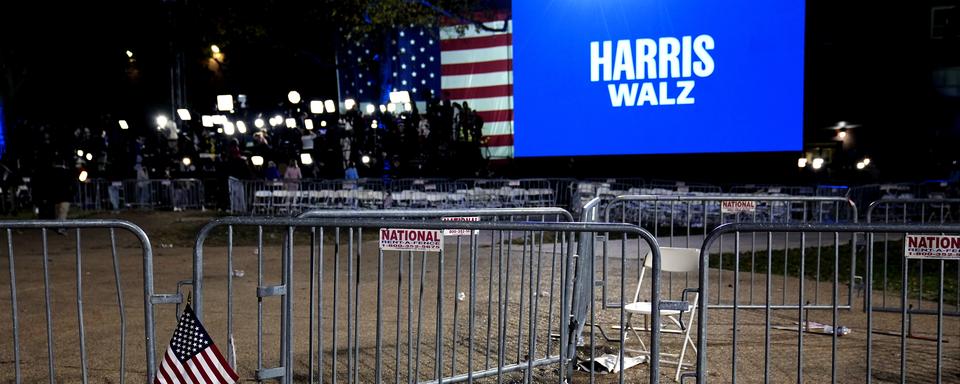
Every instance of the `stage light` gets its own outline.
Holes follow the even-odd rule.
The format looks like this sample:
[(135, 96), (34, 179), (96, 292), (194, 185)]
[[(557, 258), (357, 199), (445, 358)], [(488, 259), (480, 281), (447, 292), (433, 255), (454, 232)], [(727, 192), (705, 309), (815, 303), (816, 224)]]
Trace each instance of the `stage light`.
[(839, 129), (837, 136), (840, 140), (844, 140), (846, 138), (847, 134), (847, 133), (845, 129), (841, 129), (840, 131)]
[(218, 45), (214, 44), (210, 46), (211, 51), (214, 53), (221, 53), (221, 51)]
[(336, 111), (336, 106), (334, 101), (329, 99), (324, 102), (324, 103), (327, 113), (335, 113)]
[(217, 128), (217, 131), (215, 131), (219, 134), (222, 134), (224, 132), (223, 128)]
[(86, 181), (88, 177), (88, 173), (86, 170), (82, 170), (79, 175), (77, 179), (81, 182), (85, 182)]
[(79, 157), (83, 157), (84, 156), (84, 152), (85, 151), (77, 149), (79, 150), (76, 151), (77, 156)]
[(177, 112), (181, 120), (185, 121), (189, 121), (191, 120), (191, 116), (190, 112), (186, 109), (177, 109)]
[(128, 125), (127, 121), (123, 120), (119, 120), (119, 124), (120, 128), (124, 130), (129, 129), (129, 125)]
[(814, 158), (812, 162), (812, 168), (816, 170), (821, 169), (824, 163), (824, 159), (820, 158)]
[(88, 161), (92, 161), (93, 160), (93, 156), (92, 153), (86, 153), (85, 155), (85, 159)]
[(320, 123), (321, 128), (322, 127), (326, 127), (327, 126), (327, 122), (324, 120), (323, 119)]
[(373, 104), (367, 104), (366, 108), (366, 113), (368, 114), (372, 114), (375, 112), (376, 108)]
[(294, 90), (293, 90), (288, 93), (287, 97), (289, 102), (293, 104), (299, 104), (301, 101), (301, 97), (300, 93)]
[(213, 127), (214, 125), (214, 121), (213, 116), (207, 115), (202, 115), (201, 118), (201, 122), (203, 127)]
[(366, 165), (367, 164), (369, 164), (371, 159), (370, 158), (368, 155), (363, 155), (361, 158), (361, 162)]
[(296, 119), (292, 118), (288, 118), (285, 120), (285, 124), (287, 128), (296, 128), (297, 126)]
[(133, 52), (129, 50), (126, 50), (125, 52), (128, 57), (128, 58), (132, 58), (133, 56)]
[(277, 126), (283, 123), (283, 119), (281, 116), (277, 115), (270, 119), (270, 125), (273, 126)]
[(862, 161), (865, 166), (866, 166), (870, 165), (871, 161), (871, 159), (869, 158), (864, 158)]
[(344, 100), (344, 107), (346, 110), (350, 110), (356, 105), (356, 101), (353, 99), (348, 99)]
[(265, 124), (264, 120), (261, 118), (257, 118), (256, 120), (255, 118), (254, 124), (256, 128), (263, 128)]
[(387, 111), (391, 113), (397, 112), (396, 111), (396, 105), (395, 103), (391, 103), (387, 105)]
[(213, 117), (212, 115), (212, 120), (213, 124), (220, 125), (222, 125), (228, 122), (227, 117), (224, 115), (214, 115)]
[(865, 165), (862, 161), (857, 163), (856, 162), (856, 167), (858, 170), (862, 170), (866, 167), (866, 163)]
[(311, 130), (314, 129), (314, 124), (312, 120), (310, 119), (305, 119), (304, 121), (304, 125), (307, 130)]
[(380, 106), (379, 104), (379, 109), (381, 113), (385, 113), (387, 109), (385, 105), (381, 104)]
[(229, 136), (234, 134), (235, 132), (235, 125), (232, 123), (228, 121), (223, 124), (223, 133)]
[(156, 123), (159, 129), (160, 128), (165, 128), (169, 121), (167, 117), (163, 115), (159, 115), (156, 119)]
[(310, 165), (314, 162), (310, 153), (303, 153), (301, 154), (300, 155), (300, 160), (301, 164), (306, 165)]
[(234, 108), (233, 95), (217, 95), (217, 109), (220, 111), (232, 111)]
[(316, 114), (322, 114), (324, 111), (324, 105), (322, 101), (318, 100), (314, 100), (310, 102), (310, 109), (311, 113)]
[(375, 129), (378, 128), (378, 122), (377, 120), (373, 120), (371, 123), (371, 128)]
[(807, 163), (807, 159), (805, 158), (799, 158), (797, 162), (797, 166), (800, 168), (802, 168), (806, 167)]
[(183, 165), (188, 167), (192, 164), (192, 160), (188, 157), (183, 157), (182, 159), (182, 163)]
[(264, 163), (264, 158), (261, 156), (252, 156), (251, 159), (251, 163), (255, 166), (262, 166)]
[(239, 133), (243, 134), (247, 132), (247, 128), (244, 122), (242, 121), (237, 121), (236, 124), (236, 128)]

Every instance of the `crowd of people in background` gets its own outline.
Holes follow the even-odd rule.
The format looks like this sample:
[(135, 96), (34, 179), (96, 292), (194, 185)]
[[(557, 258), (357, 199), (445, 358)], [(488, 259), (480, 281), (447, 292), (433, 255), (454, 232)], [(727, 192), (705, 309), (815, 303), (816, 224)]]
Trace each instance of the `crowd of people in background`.
[[(433, 177), (490, 177), (483, 153), (482, 118), (466, 102), (434, 101), (422, 113), (413, 103), (410, 110), (394, 113), (378, 110), (367, 114), (357, 105), (338, 114), (314, 115), (298, 111), (286, 111), (297, 118), (296, 127), (266, 125), (261, 128), (255, 128), (252, 119), (259, 118), (268, 119), (271, 115), (246, 115), (246, 132), (229, 135), (215, 128), (203, 127), (199, 121), (178, 121), (176, 125), (151, 129), (119, 129), (114, 118), (105, 115), (101, 122), (77, 127), (60, 124), (44, 124), (23, 120), (14, 128), (15, 141), (32, 143), (21, 147), (31, 151), (8, 154), (4, 159), (4, 181), (32, 177), (34, 185), (56, 183), (56, 194), (34, 193), (35, 205), (49, 205), (47, 200), (67, 201), (81, 171), (88, 179), (122, 180), (173, 179), (192, 178), (218, 181), (218, 188), (226, 188), (226, 178), (277, 180)], [(44, 207), (43, 217), (55, 217)], [(311, 124), (304, 124), (304, 119), (312, 119)]]

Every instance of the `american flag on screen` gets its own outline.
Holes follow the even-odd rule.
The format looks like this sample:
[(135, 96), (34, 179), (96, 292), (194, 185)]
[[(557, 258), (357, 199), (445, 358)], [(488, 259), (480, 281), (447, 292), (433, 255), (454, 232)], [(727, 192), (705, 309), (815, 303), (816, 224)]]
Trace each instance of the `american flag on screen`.
[(154, 383), (169, 384), (190, 383), (195, 384), (218, 383), (234, 383), (238, 381), (238, 376), (224, 358), (188, 304), (181, 317), (158, 370)]
[(460, 34), (455, 23), (440, 28), (441, 47), (441, 89), (443, 97), (459, 103), (467, 102), (483, 119), (484, 155), (492, 159), (513, 157), (513, 114), (512, 23), (507, 13), (498, 13), (485, 18), (483, 25), (490, 29), (479, 28), (473, 25), (469, 26)]

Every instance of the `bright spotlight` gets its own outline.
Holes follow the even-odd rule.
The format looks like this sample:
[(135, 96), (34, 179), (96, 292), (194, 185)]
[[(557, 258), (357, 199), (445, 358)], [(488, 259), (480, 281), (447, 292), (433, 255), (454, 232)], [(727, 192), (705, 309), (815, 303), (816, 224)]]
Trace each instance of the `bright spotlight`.
[(869, 158), (864, 158), (862, 161), (865, 166), (866, 166), (870, 165), (871, 161), (871, 159)]
[(88, 177), (88, 173), (86, 170), (82, 170), (79, 175), (77, 179), (81, 182), (85, 182), (86, 181)]
[(807, 163), (807, 159), (805, 158), (799, 158), (797, 164), (798, 168), (802, 168), (806, 167)]
[(129, 129), (129, 125), (128, 125), (127, 121), (123, 120), (119, 120), (119, 124), (120, 128), (124, 130)]
[(264, 158), (261, 156), (252, 156), (251, 159), (251, 163), (255, 166), (262, 166), (264, 163)]
[(160, 128), (165, 128), (169, 121), (167, 117), (163, 115), (159, 115), (156, 119), (156, 123), (159, 129)]
[(346, 110), (350, 110), (351, 109), (356, 105), (356, 101), (353, 99), (347, 99), (345, 100), (344, 101), (344, 107)]
[(327, 122), (324, 120), (323, 119), (320, 123), (321, 128), (322, 127), (326, 127), (327, 126)]
[(299, 92), (293, 90), (288, 93), (287, 97), (289, 102), (293, 104), (299, 104), (301, 100), (301, 96)]
[(191, 120), (191, 116), (190, 112), (186, 109), (177, 109), (177, 112), (181, 120), (186, 121), (187, 121)]
[(314, 124), (312, 120), (310, 119), (305, 119), (304, 121), (304, 125), (307, 130), (311, 130), (314, 129)]
[(283, 117), (279, 115), (277, 115), (272, 118), (271, 123), (272, 126), (278, 126), (282, 124), (283, 124)]
[(387, 110), (386, 106), (382, 104), (378, 106), (381, 113), (385, 113)]
[(79, 150), (76, 151), (77, 156), (79, 157), (83, 157), (84, 156), (84, 152), (85, 151), (77, 149)]
[(254, 124), (256, 128), (263, 128), (265, 124), (264, 120), (261, 118), (257, 118), (256, 120), (255, 118)]
[(366, 108), (366, 113), (368, 114), (372, 114), (375, 112), (376, 108), (373, 104), (367, 104)]
[(286, 119), (285, 120), (285, 124), (287, 128), (296, 128), (297, 126), (297, 124), (296, 119), (292, 118), (288, 118)]
[(239, 133), (243, 134), (247, 132), (247, 128), (244, 122), (242, 121), (237, 121), (236, 124), (236, 128)]
[(232, 95), (217, 95), (217, 109), (220, 111), (232, 111), (234, 106), (233, 97)]
[(812, 168), (816, 170), (821, 169), (824, 163), (824, 159), (820, 158), (814, 158), (812, 164)]
[(235, 132), (235, 127), (234, 123), (228, 121), (228, 122), (224, 123), (223, 128), (223, 133), (229, 136), (229, 135), (233, 135)]
[(370, 162), (370, 157), (367, 155), (363, 155), (361, 158), (361, 162), (364, 164), (369, 164)]
[(316, 114), (322, 114), (324, 111), (324, 104), (322, 101), (318, 100), (312, 100), (310, 103), (310, 109), (311, 113)]
[(85, 159), (88, 161), (92, 161), (93, 160), (93, 156), (92, 153), (86, 153), (85, 155)]
[(128, 58), (132, 58), (133, 56), (133, 52), (129, 50), (126, 50), (125, 52), (128, 57)]
[(300, 160), (301, 164), (306, 165), (310, 165), (314, 162), (310, 153), (301, 153), (300, 156)]
[(841, 140), (843, 140), (846, 138), (847, 134), (846, 130), (841, 129), (843, 130), (838, 131), (837, 137)]
[(214, 44), (215, 45), (211, 45), (210, 48), (212, 52), (213, 53), (218, 54), (216, 53), (221, 53), (221, 51), (218, 45)]
[(201, 122), (203, 127), (213, 127), (214, 125), (214, 120), (213, 116), (207, 115), (202, 115), (201, 118)]
[(862, 170), (866, 167), (866, 163), (865, 165), (862, 161), (857, 163), (856, 162), (856, 167), (858, 170)]
[(324, 102), (324, 104), (327, 112), (330, 113), (335, 113), (336, 111), (336, 106), (334, 101), (329, 99)]
[(182, 164), (185, 166), (189, 166), (192, 164), (192, 160), (188, 157), (183, 157), (182, 160)]

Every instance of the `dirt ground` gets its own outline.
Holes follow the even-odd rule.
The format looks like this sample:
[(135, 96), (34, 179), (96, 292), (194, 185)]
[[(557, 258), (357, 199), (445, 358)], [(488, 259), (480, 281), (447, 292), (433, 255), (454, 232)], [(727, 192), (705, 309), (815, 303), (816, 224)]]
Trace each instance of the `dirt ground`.
[[(381, 297), (381, 381), (433, 380), (439, 360), (443, 377), (466, 373), (470, 358), (475, 372), (526, 361), (528, 354), (538, 358), (558, 354), (560, 279), (560, 251), (548, 236), (540, 247), (524, 246), (523, 240), (515, 239), (508, 249), (492, 243), (487, 235), (477, 245), (475, 293), (471, 295), (469, 244), (466, 237), (461, 239), (459, 259), (456, 240), (448, 238), (441, 268), (439, 254), (384, 252), (382, 262), (368, 231), (350, 248), (347, 230), (340, 234), (339, 254), (333, 232), (325, 231), (322, 257), (311, 259), (309, 233), (297, 232), (294, 254), (294, 369), (296, 382), (309, 382), (313, 363), (314, 379), (346, 381), (352, 372), (356, 382), (375, 382), (377, 355), (377, 298)], [(242, 380), (254, 381), (259, 359), (265, 368), (279, 366), (280, 299), (273, 296), (257, 300), (256, 287), (280, 284), (280, 233), (268, 230), (264, 232), (263, 282), (258, 282), (257, 231), (236, 228), (233, 267), (228, 267), (224, 231), (218, 231), (204, 249), (205, 289), (204, 324), (224, 354), (235, 350)], [(84, 230), (80, 237), (83, 318), (88, 376), (93, 383), (119, 383), (122, 350), (126, 382), (142, 382), (145, 374), (142, 255), (133, 236), (117, 231), (120, 282), (125, 321), (121, 324), (109, 233), (103, 230)], [(798, 332), (770, 330), (770, 353), (764, 353), (764, 310), (738, 310), (736, 356), (732, 355), (733, 311), (714, 308), (708, 315), (708, 377), (711, 382), (731, 382), (734, 360), (739, 382), (763, 382), (764, 355), (769, 357), (771, 382), (796, 381)], [(25, 384), (49, 380), (42, 250), (39, 231), (12, 231), (17, 292), (21, 370)], [(79, 382), (82, 375), (78, 322), (76, 233), (63, 236), (49, 231), (48, 256), (56, 378), (60, 382)], [(154, 212), (121, 214), (146, 229), (154, 248), (154, 292), (173, 293), (179, 280), (190, 279), (194, 234), (213, 214)], [(837, 382), (863, 382), (866, 378), (866, 313), (856, 310), (840, 310), (838, 323), (853, 330), (838, 340), (836, 359)], [(15, 374), (8, 251), (0, 249), (0, 382), (13, 382)], [(825, 382), (831, 378), (832, 336), (803, 334), (803, 382)], [(900, 337), (873, 334), (873, 382), (899, 381)], [(918, 339), (907, 339), (907, 382), (925, 383), (935, 381), (936, 343)], [(943, 318), (942, 382), (960, 382), (960, 318)], [(155, 306), (157, 356), (161, 356), (176, 324), (175, 305)], [(595, 317), (607, 336), (615, 337), (619, 311), (598, 308)], [(917, 336), (935, 336), (936, 316), (913, 316), (913, 331)], [(900, 314), (874, 313), (874, 330), (899, 331)], [(771, 294), (778, 299), (785, 288), (792, 294), (799, 289), (799, 280), (772, 275)], [(648, 364), (625, 370), (625, 382), (648, 382)], [(554, 366), (537, 367), (532, 375), (535, 382), (555, 382), (558, 376)], [(227, 282), (233, 283), (233, 343), (227, 336)], [(795, 309), (772, 311), (773, 324), (790, 325), (798, 318)], [(663, 336), (663, 351), (677, 351), (681, 345), (676, 334)], [(831, 311), (809, 311), (811, 320), (831, 323)], [(609, 289), (619, 292), (619, 273), (608, 275)], [(662, 382), (672, 381), (673, 368), (662, 366)], [(597, 382), (616, 382), (618, 375), (596, 375)], [(588, 373), (576, 372), (572, 382), (589, 382)], [(830, 297), (831, 284), (820, 284), (820, 297)], [(258, 308), (262, 308), (263, 334), (258, 340)], [(437, 327), (442, 325), (440, 358), (437, 353)], [(522, 373), (505, 373), (505, 381), (522, 379)], [(748, 276), (740, 275), (741, 290), (751, 283)], [(724, 301), (732, 300), (732, 288), (722, 291)], [(732, 283), (733, 274), (726, 270), (723, 281)], [(808, 283), (804, 294), (812, 295), (814, 287)], [(262, 343), (264, 355), (258, 359), (258, 343)], [(634, 280), (624, 288), (632, 295)], [(838, 289), (846, 301), (846, 285)]]

